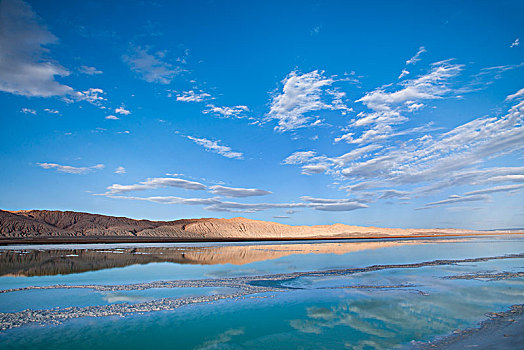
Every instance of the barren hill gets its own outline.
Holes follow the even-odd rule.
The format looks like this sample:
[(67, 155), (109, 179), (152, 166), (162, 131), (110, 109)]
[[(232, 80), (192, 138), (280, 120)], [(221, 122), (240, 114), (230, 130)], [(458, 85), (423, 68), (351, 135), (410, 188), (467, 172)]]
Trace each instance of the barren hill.
[(136, 220), (127, 218), (68, 211), (27, 210), (21, 211), (6, 211), (0, 210), (0, 243), (20, 241), (39, 242), (63, 241), (74, 242), (101, 241), (133, 241), (230, 240), (298, 239), (357, 238), (368, 238), (398, 236), (427, 236), (447, 234), (466, 234), (475, 232), (468, 230), (446, 229), (399, 229), (353, 226), (340, 224), (309, 226), (293, 226), (272, 222), (252, 220), (244, 218), (220, 219), (213, 218), (189, 219), (170, 221), (160, 221)]

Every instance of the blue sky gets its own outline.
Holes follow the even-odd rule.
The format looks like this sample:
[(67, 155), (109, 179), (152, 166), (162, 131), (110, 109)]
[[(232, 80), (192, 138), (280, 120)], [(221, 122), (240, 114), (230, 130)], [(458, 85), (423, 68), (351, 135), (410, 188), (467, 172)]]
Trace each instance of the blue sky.
[(171, 2), (40, 1), (0, 0), (0, 89), (1, 135), (0, 208), (9, 210), (30, 209), (72, 210), (160, 220), (200, 217), (244, 217), (293, 224), (346, 224), (392, 227), (461, 227), (482, 229), (524, 227), (524, 43), (524, 5), (521, 1), (401, 2), (379, 1), (211, 1)]

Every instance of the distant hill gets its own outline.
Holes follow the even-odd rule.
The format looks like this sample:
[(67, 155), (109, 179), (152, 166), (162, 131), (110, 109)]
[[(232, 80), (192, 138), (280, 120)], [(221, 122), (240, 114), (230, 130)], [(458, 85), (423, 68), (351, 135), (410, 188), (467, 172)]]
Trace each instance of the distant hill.
[(476, 231), (453, 229), (399, 229), (355, 226), (339, 224), (308, 226), (293, 226), (272, 222), (252, 220), (240, 217), (229, 219), (208, 218), (167, 221), (136, 220), (123, 217), (115, 217), (96, 214), (68, 211), (29, 210), (19, 211), (8, 211), (0, 210), (0, 243), (22, 242), (20, 241), (41, 243), (52, 242), (89, 242), (93, 241), (108, 242), (113, 241), (118, 242), (123, 241), (128, 242), (167, 241), (256, 240), (354, 238), (363, 238), (447, 235), (460, 234), (470, 234)]

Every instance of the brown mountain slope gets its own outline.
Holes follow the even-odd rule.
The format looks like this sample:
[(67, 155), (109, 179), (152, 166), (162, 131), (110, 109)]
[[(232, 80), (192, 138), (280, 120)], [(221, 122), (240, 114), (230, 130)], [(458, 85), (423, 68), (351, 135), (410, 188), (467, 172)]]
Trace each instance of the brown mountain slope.
[(19, 239), (30, 240), (53, 240), (68, 239), (76, 241), (94, 239), (106, 241), (115, 240), (137, 241), (158, 240), (230, 240), (296, 239), (331, 238), (355, 238), (399, 236), (422, 236), (446, 234), (465, 234), (475, 232), (470, 230), (442, 229), (396, 229), (352, 226), (340, 224), (311, 226), (292, 226), (271, 222), (252, 220), (243, 218), (223, 219), (206, 218), (200, 219), (188, 219), (172, 221), (160, 221), (136, 220), (123, 217), (117, 217), (69, 211), (49, 211), (45, 210), (7, 211), (0, 210), (0, 242), (15, 241)]

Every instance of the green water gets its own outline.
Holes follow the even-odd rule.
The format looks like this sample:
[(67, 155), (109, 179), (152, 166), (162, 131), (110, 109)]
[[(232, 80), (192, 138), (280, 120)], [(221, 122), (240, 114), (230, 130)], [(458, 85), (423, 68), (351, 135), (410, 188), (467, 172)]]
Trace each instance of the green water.
[[(250, 295), (240, 298), (186, 306), (173, 310), (117, 317), (82, 318), (69, 320), (59, 325), (29, 325), (0, 332), (0, 347), (8, 349), (34, 348), (45, 349), (113, 349), (117, 348), (136, 349), (152, 348), (165, 349), (330, 349), (338, 348), (365, 349), (407, 348), (417, 342), (430, 340), (459, 328), (475, 326), (486, 312), (504, 310), (510, 305), (524, 303), (524, 278), (513, 278), (502, 280), (445, 280), (444, 276), (482, 272), (523, 272), (524, 258), (402, 269), (386, 269), (342, 276), (304, 276), (282, 282), (282, 291)], [(38, 270), (39, 276), (28, 276), (32, 262), (42, 263), (30, 253), (34, 247), (16, 247), (20, 259), (13, 262), (13, 254), (2, 265), (10, 270), (0, 280), (0, 289), (59, 284), (107, 284), (114, 285), (161, 280), (220, 278), (226, 276), (253, 276), (267, 274), (359, 267), (382, 264), (413, 263), (438, 259), (459, 259), (524, 253), (524, 236), (506, 236), (494, 238), (476, 238), (447, 240), (390, 241), (368, 246), (358, 242), (330, 243), (291, 244), (227, 245), (200, 245), (193, 254), (202, 258), (190, 263), (165, 261), (186, 249), (183, 245), (157, 246), (154, 250), (164, 261), (121, 266), (96, 266), (96, 270), (45, 276), (45, 270)], [(174, 298), (223, 292), (215, 288), (182, 288), (116, 292), (102, 292), (89, 289), (65, 289), (33, 290), (0, 294), (0, 312), (15, 312), (25, 307), (44, 308), (128, 302), (167, 297)], [(58, 261), (76, 258), (70, 251), (83, 248), (77, 247), (54, 247), (54, 253), (41, 252), (51, 271), (56, 271)], [(126, 254), (121, 247), (90, 247), (110, 254)], [(405, 286), (396, 288), (376, 289), (341, 288), (361, 286)], [(13, 277), (14, 271), (23, 271), (26, 276)], [(150, 254), (152, 250), (141, 250), (139, 254)], [(107, 294), (116, 296), (111, 301), (107, 298)], [(217, 252), (208, 258), (210, 252)]]

